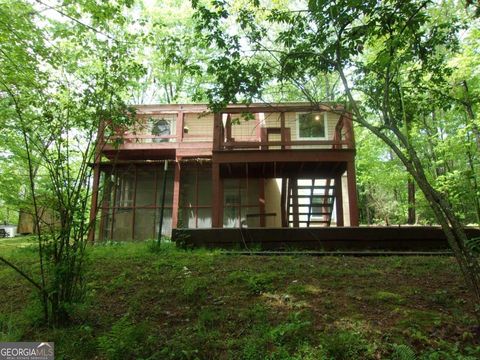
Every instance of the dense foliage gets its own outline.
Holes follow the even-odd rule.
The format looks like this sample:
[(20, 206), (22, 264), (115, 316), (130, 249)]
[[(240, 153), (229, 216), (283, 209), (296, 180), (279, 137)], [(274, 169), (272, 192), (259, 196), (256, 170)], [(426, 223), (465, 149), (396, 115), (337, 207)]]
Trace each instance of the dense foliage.
[(89, 0), (77, 3), (66, 3), (59, 7), (42, 2), (14, 1), (2, 4), (0, 10), (0, 112), (2, 159), (2, 198), (10, 208), (15, 206), (32, 219), (33, 229), (37, 233), (39, 276), (25, 273), (2, 255), (0, 260), (13, 268), (39, 290), (43, 307), (45, 320), (56, 325), (67, 320), (70, 307), (84, 297), (84, 256), (87, 234), (91, 226), (88, 214), (90, 200), (91, 164), (96, 156), (96, 134), (102, 120), (120, 124), (130, 121), (126, 93), (135, 78), (143, 74), (143, 68), (135, 61), (133, 52), (129, 43), (138, 41), (138, 37), (127, 33), (128, 19), (120, 10), (133, 4), (129, 1), (101, 5)]

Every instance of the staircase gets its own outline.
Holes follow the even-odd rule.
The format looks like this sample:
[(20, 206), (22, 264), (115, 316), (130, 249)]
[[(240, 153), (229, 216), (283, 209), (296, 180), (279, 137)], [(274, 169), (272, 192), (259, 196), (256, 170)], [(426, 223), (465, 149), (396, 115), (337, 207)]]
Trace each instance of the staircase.
[(288, 227), (300, 227), (323, 226), (330, 227), (335, 197), (335, 193), (334, 180), (329, 178), (323, 179), (314, 178), (310, 179), (301, 179), (289, 178), (287, 186), (287, 202), (286, 206)]

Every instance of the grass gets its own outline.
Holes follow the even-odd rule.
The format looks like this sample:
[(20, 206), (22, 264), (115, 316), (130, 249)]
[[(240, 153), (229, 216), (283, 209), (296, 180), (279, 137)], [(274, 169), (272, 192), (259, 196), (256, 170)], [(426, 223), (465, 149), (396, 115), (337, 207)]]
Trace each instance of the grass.
[[(159, 252), (151, 252), (147, 243), (116, 244), (92, 246), (89, 251), (88, 301), (74, 311), (74, 321), (68, 328), (46, 329), (38, 321), (38, 308), (32, 289), (8, 268), (0, 264), (0, 341), (15, 341), (24, 340), (55, 341), (57, 359), (292, 359), (475, 359), (480, 357), (479, 334), (474, 322), (470, 299), (453, 257), (380, 257), (376, 258), (292, 256), (238, 256), (202, 250), (181, 251), (166, 243)], [(35, 253), (28, 239), (0, 240), (0, 250), (4, 256), (17, 261), (27, 270), (35, 271)]]
[(31, 236), (26, 236), (24, 237), (4, 238), (0, 238), (0, 254), (4, 254), (2, 255), (8, 254), (20, 248), (24, 248), (29, 247), (36, 243), (36, 238)]

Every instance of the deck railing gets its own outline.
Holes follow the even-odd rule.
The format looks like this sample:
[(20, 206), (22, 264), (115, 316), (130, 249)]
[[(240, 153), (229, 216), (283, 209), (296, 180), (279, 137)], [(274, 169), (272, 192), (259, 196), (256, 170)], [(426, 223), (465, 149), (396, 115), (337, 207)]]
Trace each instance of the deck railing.
[[(185, 114), (180, 111), (175, 114), (176, 120), (169, 135), (153, 135), (145, 125), (145, 120), (141, 119), (129, 129), (118, 129), (107, 139), (102, 137), (101, 141), (105, 144), (125, 144), (132, 150), (137, 143), (139, 149), (146, 146), (150, 148), (176, 148), (184, 143), (209, 143), (214, 151), (257, 150), (325, 149), (355, 149), (355, 144), (351, 114), (341, 109), (315, 108), (305, 106), (294, 108), (290, 107), (256, 108), (247, 109), (250, 119), (240, 123), (239, 119), (245, 112), (245, 108), (228, 108), (228, 111), (217, 113), (213, 116), (213, 128), (210, 126), (198, 129), (198, 124), (194, 132), (189, 132), (185, 122)], [(325, 125), (330, 128), (328, 137), (320, 139), (298, 138), (298, 129), (292, 121), (291, 116), (300, 112), (311, 112), (320, 113), (325, 112), (338, 114), (338, 119), (333, 131), (333, 125)], [(265, 117), (274, 116), (276, 121), (265, 121)], [(290, 120), (285, 118), (290, 115)]]
[[(285, 112), (280, 112), (280, 126), (269, 126), (261, 119), (258, 113), (252, 114), (255, 119), (247, 120), (253, 123), (250, 129), (250, 133), (245, 134), (235, 135), (235, 130), (236, 126), (246, 126), (232, 120), (232, 114), (228, 113), (215, 114), (214, 135), (214, 144), (213, 149), (217, 151), (252, 150), (267, 150), (314, 149), (355, 149), (355, 143), (351, 116), (348, 112), (340, 113), (333, 134), (325, 139), (291, 138), (292, 128), (286, 126), (285, 116)], [(274, 140), (269, 138), (274, 136)]]

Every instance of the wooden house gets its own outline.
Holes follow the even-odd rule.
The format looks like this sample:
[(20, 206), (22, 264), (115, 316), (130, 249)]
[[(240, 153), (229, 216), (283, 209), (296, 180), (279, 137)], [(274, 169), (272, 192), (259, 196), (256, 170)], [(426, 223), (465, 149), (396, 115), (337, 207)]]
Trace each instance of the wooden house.
[[(154, 239), (158, 236), (163, 190), (163, 181), (166, 176), (166, 186), (162, 233), (168, 236), (174, 228), (271, 227), (359, 226), (355, 174), (355, 145), (351, 114), (340, 105), (332, 104), (312, 105), (308, 103), (283, 103), (277, 104), (228, 105), (222, 112), (210, 113), (206, 105), (138, 105), (137, 120), (133, 126), (120, 134), (120, 145), (113, 139), (100, 138), (99, 149), (102, 155), (94, 165), (94, 186), (92, 200), (91, 220), (96, 220), (97, 240), (113, 239), (117, 241)], [(168, 160), (168, 169), (164, 170), (164, 160)]]

